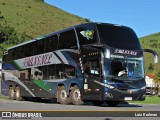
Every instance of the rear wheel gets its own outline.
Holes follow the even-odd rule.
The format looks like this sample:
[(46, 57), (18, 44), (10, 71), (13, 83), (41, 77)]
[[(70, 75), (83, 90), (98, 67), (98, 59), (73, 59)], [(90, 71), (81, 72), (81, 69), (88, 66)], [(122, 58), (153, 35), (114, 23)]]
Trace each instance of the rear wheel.
[(16, 86), (15, 93), (15, 99), (19, 101), (21, 101), (22, 100), (21, 93), (19, 86), (17, 88)]
[(113, 107), (118, 105), (120, 102), (121, 101), (108, 101), (105, 103), (109, 104), (107, 105)]
[(73, 86), (73, 87), (70, 93), (72, 103), (75, 105), (80, 105), (84, 103), (81, 99), (81, 94), (79, 89), (77, 85)]
[(8, 94), (10, 99), (15, 100), (15, 93), (14, 88), (10, 87), (9, 90), (9, 94)]
[(70, 104), (71, 102), (70, 97), (67, 96), (67, 92), (64, 86), (61, 86), (58, 90), (57, 100), (58, 99), (57, 101), (61, 104)]

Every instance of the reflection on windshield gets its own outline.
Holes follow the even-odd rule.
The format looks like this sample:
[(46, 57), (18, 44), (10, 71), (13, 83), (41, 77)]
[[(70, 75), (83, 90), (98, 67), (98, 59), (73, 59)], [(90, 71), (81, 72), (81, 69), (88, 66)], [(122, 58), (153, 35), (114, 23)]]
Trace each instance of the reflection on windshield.
[[(144, 72), (143, 61), (143, 57), (135, 58), (126, 57), (122, 56), (113, 56), (112, 54), (111, 58), (110, 67), (110, 75), (114, 76), (115, 77), (127, 77), (135, 79), (136, 78), (140, 78), (140, 77), (144, 78)], [(105, 63), (107, 64), (110, 62)], [(107, 71), (107, 68), (106, 69)]]

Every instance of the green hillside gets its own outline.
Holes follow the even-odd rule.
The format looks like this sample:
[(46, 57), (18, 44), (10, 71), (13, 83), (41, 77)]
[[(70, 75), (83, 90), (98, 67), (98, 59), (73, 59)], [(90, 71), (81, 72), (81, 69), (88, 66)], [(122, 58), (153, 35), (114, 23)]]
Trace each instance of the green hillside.
[[(160, 61), (160, 32), (158, 33), (153, 34), (140, 38), (140, 42), (141, 42), (143, 48), (147, 48), (155, 50), (159, 55), (159, 63)], [(159, 64), (154, 64), (153, 59), (153, 55), (148, 53), (143, 54), (145, 55), (145, 59), (146, 73), (149, 73), (154, 72), (160, 69), (160, 64), (158, 63)]]
[(6, 33), (10, 40), (0, 40), (0, 49), (2, 50), (7, 47), (23, 42), (30, 39), (39, 37), (46, 34), (62, 29), (67, 27), (82, 23), (84, 23), (89, 20), (88, 19), (84, 19), (80, 17), (66, 12), (56, 7), (47, 4), (41, 0), (0, 0), (0, 37), (4, 35), (1, 33)]
[[(45, 1), (43, 0), (0, 0), (0, 52), (0, 57), (2, 56), (2, 52), (4, 49), (19, 43), (21, 43), (28, 40), (39, 37), (52, 32), (71, 26), (82, 23), (88, 22), (89, 20), (80, 17), (66, 12), (56, 7), (49, 5), (42, 1)], [(156, 50), (160, 55), (160, 33), (156, 33), (142, 38), (140, 38), (143, 48), (148, 48)], [(146, 72), (148, 73), (153, 72), (160, 68), (160, 64), (156, 66), (153, 62), (153, 56), (150, 54), (145, 54)]]

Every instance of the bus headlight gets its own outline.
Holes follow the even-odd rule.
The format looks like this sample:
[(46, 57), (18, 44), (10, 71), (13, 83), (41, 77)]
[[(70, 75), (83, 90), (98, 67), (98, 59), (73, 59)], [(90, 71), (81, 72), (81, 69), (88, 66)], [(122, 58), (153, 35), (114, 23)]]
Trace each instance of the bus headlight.
[(106, 87), (111, 89), (115, 88), (113, 86), (106, 84), (103, 85)]

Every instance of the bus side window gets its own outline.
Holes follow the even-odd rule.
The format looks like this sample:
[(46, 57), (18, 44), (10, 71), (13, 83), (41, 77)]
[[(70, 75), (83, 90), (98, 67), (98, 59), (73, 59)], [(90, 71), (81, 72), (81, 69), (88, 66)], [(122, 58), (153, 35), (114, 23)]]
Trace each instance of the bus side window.
[(16, 59), (19, 59), (24, 57), (24, 46), (19, 46), (21, 47), (17, 47), (16, 50)]
[(49, 65), (48, 68), (48, 74), (49, 80), (54, 79), (56, 79), (56, 68), (55, 70), (56, 65), (54, 63), (53, 65)]
[(74, 30), (70, 30), (60, 33), (59, 40), (58, 49), (76, 49), (77, 47), (77, 42)]
[(56, 67), (56, 79), (64, 79), (75, 78), (76, 76), (76, 72), (74, 67), (69, 65), (63, 64), (57, 64)]
[(45, 39), (46, 43), (45, 48), (45, 52), (49, 52), (57, 50), (58, 44), (58, 39), (57, 35), (53, 35), (55, 36), (52, 36), (48, 38)]
[(10, 51), (9, 49), (9, 59), (8, 57), (9, 61), (16, 59), (15, 58), (15, 52), (16, 54), (15, 49), (11, 49)]
[(26, 44), (24, 47), (24, 56), (26, 57), (33, 56), (34, 47), (34, 43), (28, 43), (30, 44)]
[(57, 64), (56, 67), (56, 79), (63, 79), (64, 67), (64, 65), (62, 64)]
[(42, 66), (35, 68), (31, 68), (31, 75), (33, 80), (44, 80), (48, 79), (48, 71), (47, 66)]
[(45, 44), (45, 40), (43, 38), (42, 40), (38, 40), (35, 42), (34, 49), (34, 55), (41, 54), (45, 53), (44, 52)]

